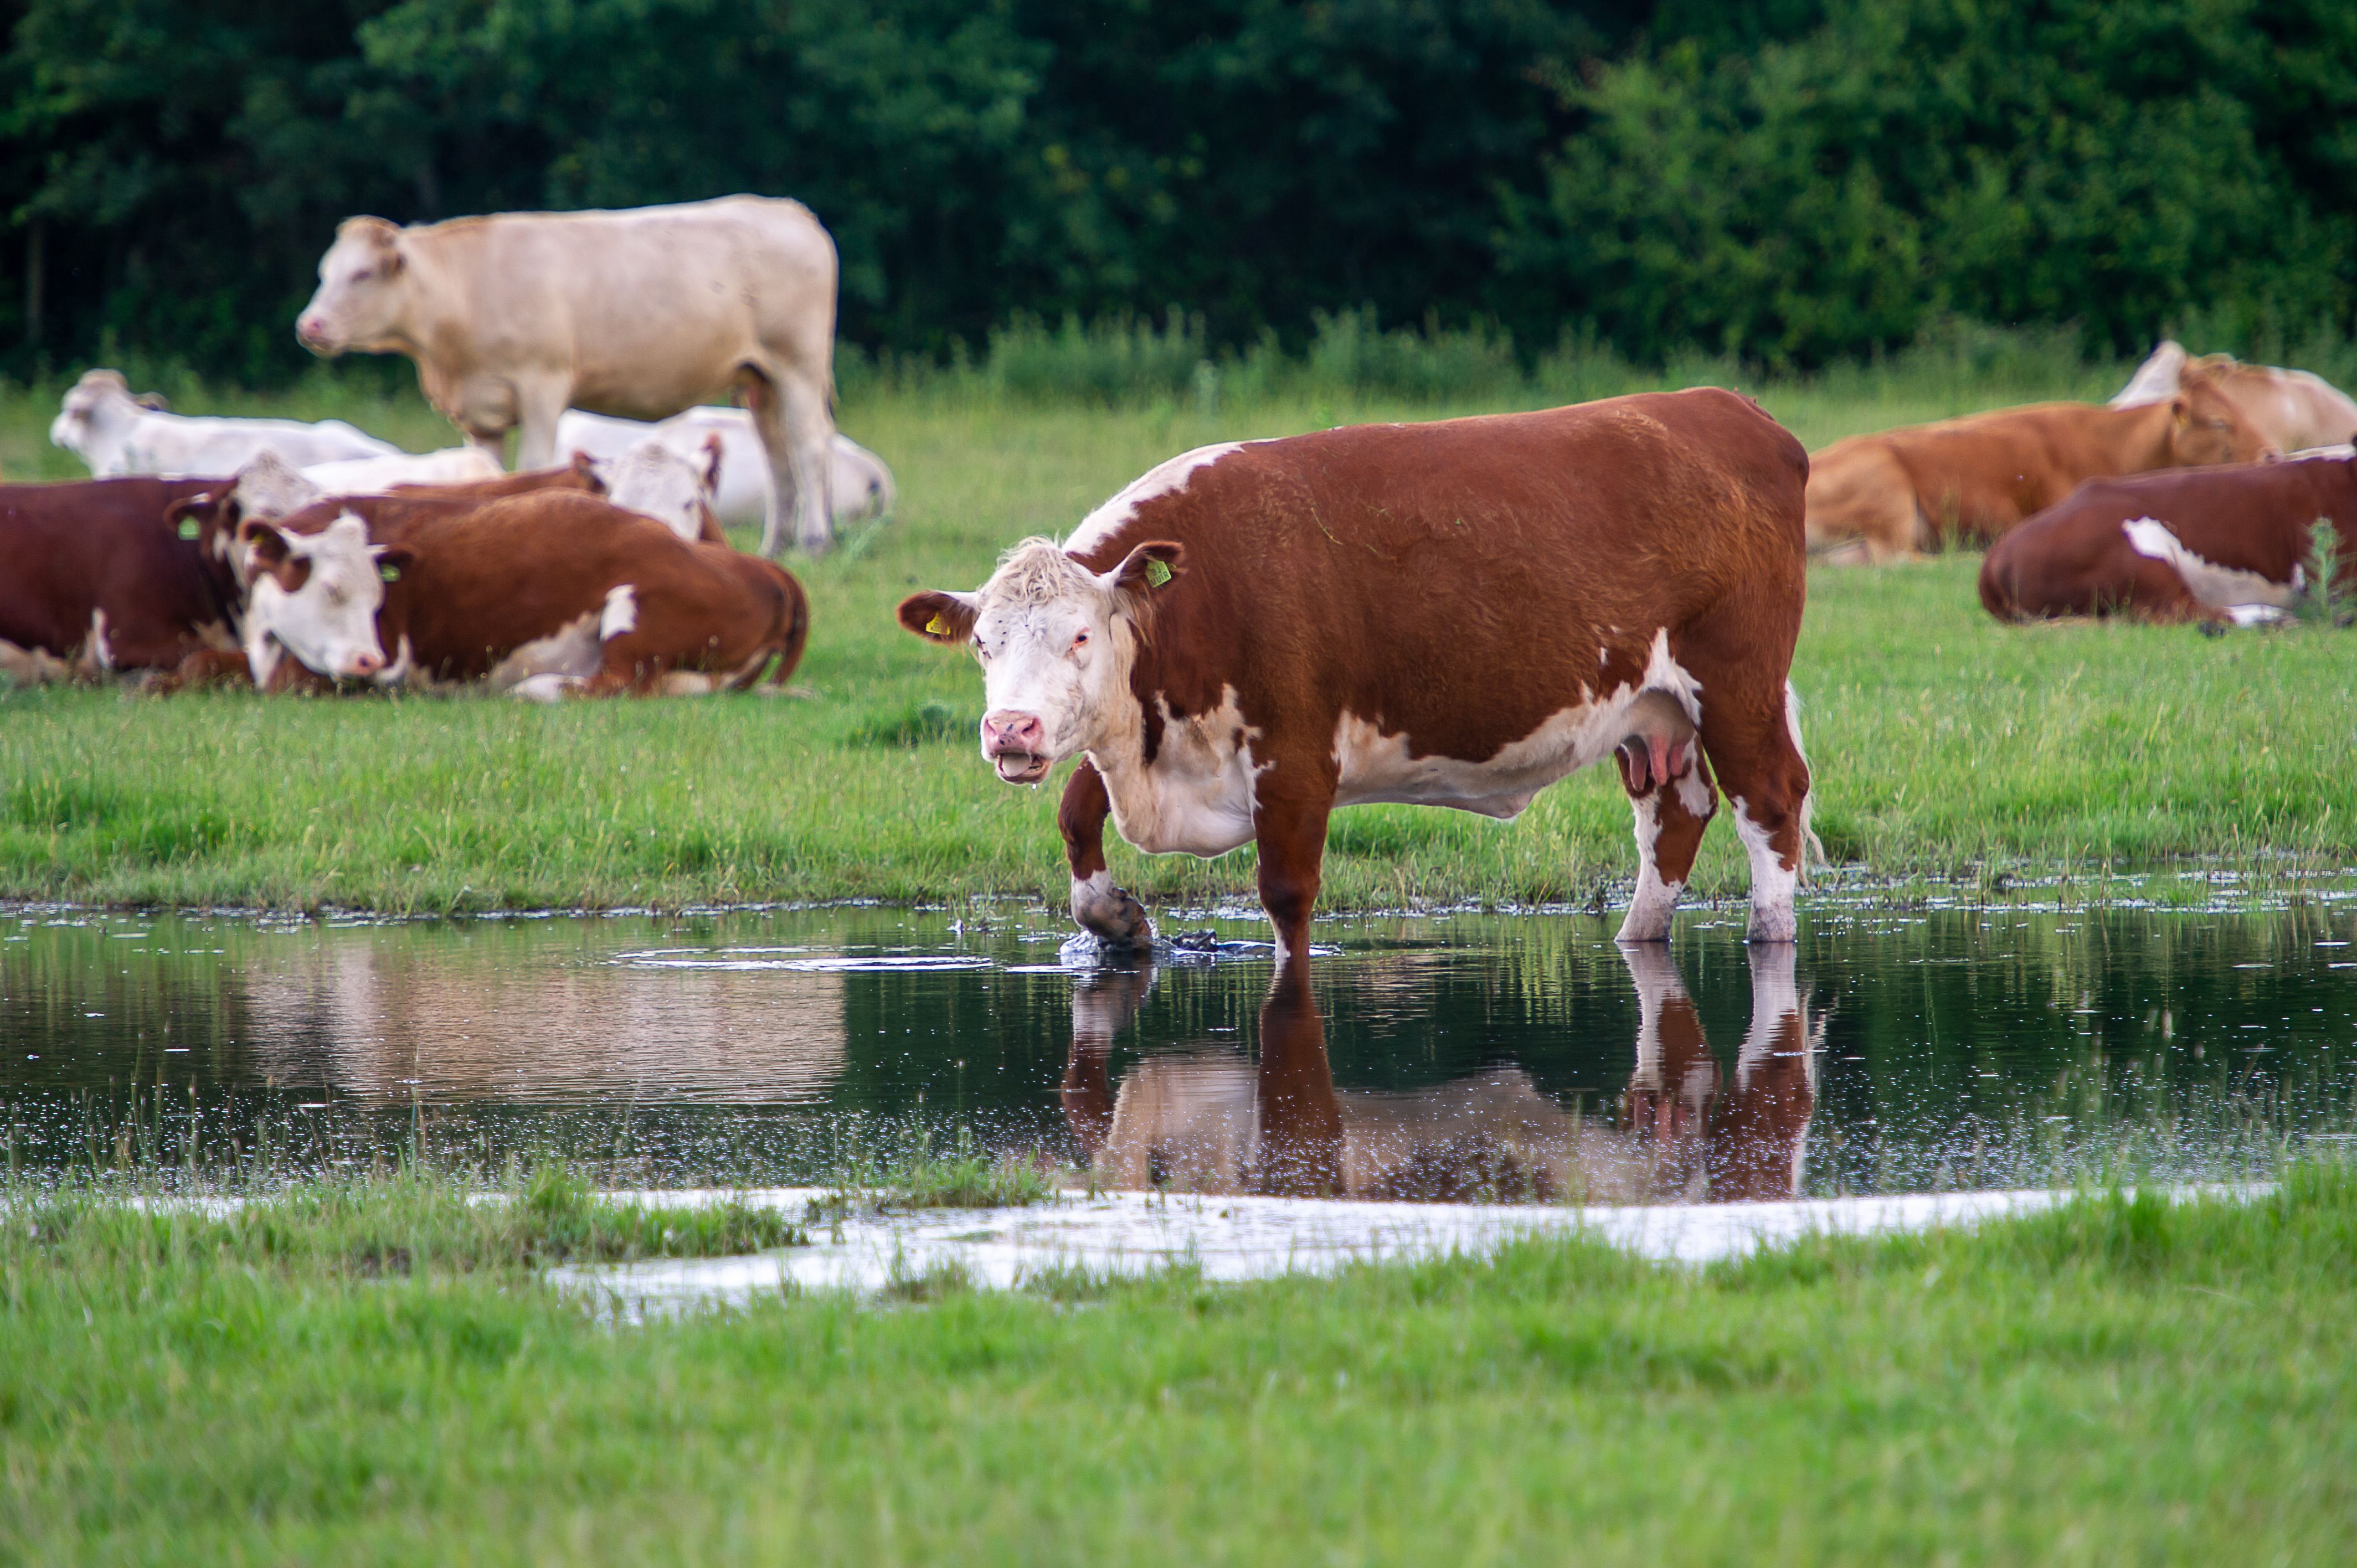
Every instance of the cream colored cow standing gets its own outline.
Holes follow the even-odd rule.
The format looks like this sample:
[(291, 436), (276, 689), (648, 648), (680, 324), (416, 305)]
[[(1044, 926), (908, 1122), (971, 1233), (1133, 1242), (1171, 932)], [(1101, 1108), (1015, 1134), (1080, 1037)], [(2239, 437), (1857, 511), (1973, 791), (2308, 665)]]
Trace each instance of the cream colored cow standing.
[(347, 219), (319, 265), (320, 286), (296, 323), (298, 338), (316, 353), (399, 352), (414, 359), (426, 396), (475, 442), (496, 450), (510, 429), (520, 429), (519, 467), (542, 467), (554, 460), (557, 422), (568, 405), (631, 419), (657, 420), (730, 392), (751, 412), (773, 475), (773, 498), (765, 521), (763, 552), (781, 553), (790, 523), (802, 549), (821, 553), (832, 540), (827, 465), (837, 263), (833, 241), (808, 209), (793, 200), (739, 196), (696, 203), (613, 211), (499, 214), (403, 229), (372, 216)]

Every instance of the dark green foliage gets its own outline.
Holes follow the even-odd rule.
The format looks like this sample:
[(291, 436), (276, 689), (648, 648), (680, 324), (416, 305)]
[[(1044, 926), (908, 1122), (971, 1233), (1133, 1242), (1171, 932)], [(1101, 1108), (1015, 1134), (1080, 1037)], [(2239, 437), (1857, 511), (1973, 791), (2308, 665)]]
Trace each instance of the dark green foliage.
[[(1575, 340), (1657, 363), (1694, 350), (1806, 365), (1910, 343), (1946, 318), (2072, 325), (2099, 348), (2139, 350), (2166, 325), (2200, 324), (2205, 348), (2254, 348), (2349, 330), (2357, 281), (2357, 227), (2344, 197), (2357, 173), (2357, 10), (2325, 0), (1791, 0), (1745, 8), (1629, 0), (1334, 0), (1311, 6), (1275, 0), (13, 0), (0, 84), (0, 366), (16, 373), (132, 352), (253, 385), (290, 380), (305, 364), (289, 326), (338, 219), (362, 210), (410, 221), (485, 210), (687, 199), (740, 189), (800, 196), (829, 224), (843, 252), (845, 338), (872, 352), (940, 357), (987, 344), (1011, 389), (1086, 393), (1105, 379), (1211, 399), (1197, 365), (1348, 342), (1372, 388), (1413, 395), (1374, 324), (1427, 323), (1482, 363)], [(1135, 329), (1176, 310), (1173, 331)]]

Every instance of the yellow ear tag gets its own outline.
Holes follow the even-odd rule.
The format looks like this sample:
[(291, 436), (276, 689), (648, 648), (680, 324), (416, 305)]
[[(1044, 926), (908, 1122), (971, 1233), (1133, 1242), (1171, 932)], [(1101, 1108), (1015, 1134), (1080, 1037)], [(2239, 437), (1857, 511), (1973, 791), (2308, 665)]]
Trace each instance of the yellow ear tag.
[(400, 569), (394, 565), (380, 565), (380, 575), (382, 581), (389, 584), (396, 582), (400, 579)]
[(198, 538), (200, 531), (199, 523), (193, 518), (184, 518), (179, 521), (178, 527), (178, 537), (185, 541), (193, 541)]
[(943, 636), (950, 634), (951, 628), (941, 615), (937, 614), (929, 620), (925, 628), (930, 635)]
[(1160, 559), (1149, 558), (1146, 564), (1146, 574), (1150, 585), (1158, 588), (1171, 581), (1173, 575), (1171, 568)]

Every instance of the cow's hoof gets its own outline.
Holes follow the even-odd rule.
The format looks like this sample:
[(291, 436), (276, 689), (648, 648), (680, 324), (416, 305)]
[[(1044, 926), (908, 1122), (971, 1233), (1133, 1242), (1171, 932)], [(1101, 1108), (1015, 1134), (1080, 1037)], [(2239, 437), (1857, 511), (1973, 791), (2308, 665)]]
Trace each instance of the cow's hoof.
[(1075, 920), (1084, 930), (1114, 947), (1146, 948), (1153, 942), (1153, 928), (1143, 905), (1126, 890), (1113, 885), (1107, 873), (1100, 872), (1090, 879), (1072, 883), (1071, 909)]
[(1754, 908), (1750, 913), (1747, 937), (1749, 942), (1758, 944), (1787, 944), (1794, 942), (1797, 937), (1796, 912), (1789, 906), (1775, 908)]

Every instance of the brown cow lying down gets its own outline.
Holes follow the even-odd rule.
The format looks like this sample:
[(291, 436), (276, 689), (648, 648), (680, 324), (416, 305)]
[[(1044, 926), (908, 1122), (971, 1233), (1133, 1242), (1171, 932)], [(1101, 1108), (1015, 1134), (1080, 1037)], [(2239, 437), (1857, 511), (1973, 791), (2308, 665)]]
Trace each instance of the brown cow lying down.
[(1748, 399), (1707, 388), (1514, 415), (1360, 427), (1197, 450), (1160, 465), (1092, 513), (1060, 548), (1045, 539), (1019, 543), (977, 592), (920, 592), (899, 607), (904, 627), (941, 644), (972, 643), (986, 677), (982, 752), (1008, 783), (1038, 783), (1057, 761), (1082, 756), (1060, 811), (1079, 923), (1117, 942), (1151, 938), (1143, 908), (1110, 880), (1102, 846), (1105, 816), (1139, 849), (1213, 856), (1256, 841), (1260, 890), (1287, 964), (1306, 957), (1329, 812), (1373, 801), (1437, 804), (1511, 820), (1547, 784), (1616, 751), (1635, 813), (1641, 870), (1621, 939), (1661, 940), (1721, 787), (1751, 859), (1753, 939), (1790, 941), (1811, 787), (1786, 677), (1804, 598), (1802, 447)]
[(136, 477), (7, 487), (0, 491), (0, 671), (19, 682), (64, 678), (96, 678), (118, 671), (170, 670), (201, 649), (232, 647), (237, 585), (225, 568), (212, 567), (195, 543), (178, 537), (166, 514), (175, 503), (225, 481)]
[(2027, 405), (1838, 440), (1813, 456), (1806, 493), (1809, 550), (1836, 560), (1884, 563), (1956, 543), (1987, 543), (2061, 499), (2085, 479), (2157, 469), (2255, 460), (2269, 451), (2267, 445), (2209, 375), (2189, 370), (2176, 396), (2149, 405), (2122, 408), (2068, 403)]
[[(166, 511), (167, 521), (182, 540), (189, 541), (229, 607), (230, 635), (188, 656), (178, 668), (151, 684), (150, 690), (163, 693), (218, 683), (249, 684), (253, 679), (242, 637), (250, 572), (238, 531), (250, 515), (264, 520), (301, 517), (307, 529), (326, 527), (341, 510), (337, 499), (308, 500), (316, 489), (285, 466), (257, 463), (231, 481), (208, 481), (204, 489), (176, 500)], [(389, 518), (468, 511), (490, 499), (552, 489), (602, 493), (602, 483), (586, 460), (566, 467), (526, 471), (447, 486), (396, 486), (391, 494), (378, 499), (378, 511)]]
[(807, 602), (797, 581), (777, 564), (719, 546), (683, 540), (660, 521), (580, 492), (549, 489), (453, 510), (399, 498), (339, 498), (274, 523), (248, 520), (241, 529), (253, 558), (244, 639), (257, 683), (272, 690), (285, 652), (319, 676), (419, 687), (477, 681), (544, 701), (568, 693), (693, 693), (748, 687), (775, 660), (774, 681), (781, 683), (800, 660), (808, 628)]
[(2275, 618), (2305, 585), (2301, 563), (2310, 550), (2310, 531), (2318, 518), (2333, 520), (2340, 534), (2338, 576), (2357, 578), (2357, 458), (2315, 457), (2280, 463), (2222, 467), (2090, 482), (2000, 542), (1984, 561), (1979, 588), (1985, 607), (2002, 619), (2123, 613), (2151, 620), (2259, 621)]

